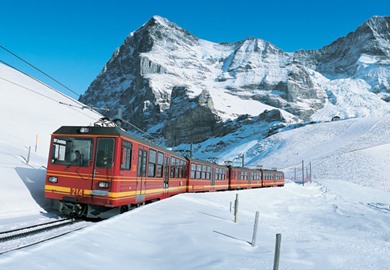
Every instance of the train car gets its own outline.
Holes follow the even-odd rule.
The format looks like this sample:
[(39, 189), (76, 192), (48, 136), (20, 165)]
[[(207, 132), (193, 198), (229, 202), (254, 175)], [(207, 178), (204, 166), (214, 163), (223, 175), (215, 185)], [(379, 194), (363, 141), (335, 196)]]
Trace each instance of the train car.
[(229, 167), (229, 189), (244, 189), (257, 188), (262, 187), (261, 171), (253, 169), (242, 167)]
[(206, 161), (191, 158), (187, 158), (188, 162), (188, 170), (189, 174), (188, 177), (188, 187), (187, 192), (204, 192), (209, 191), (228, 190), (228, 168), (225, 166)]
[(284, 177), (284, 173), (280, 171), (274, 170), (269, 170), (263, 169), (261, 170), (262, 178), (262, 185), (263, 187), (267, 187), (284, 186), (285, 181)]
[(111, 126), (97, 126), (90, 127), (61, 127), (52, 134), (45, 186), (45, 197), (56, 201), (60, 211), (68, 215), (95, 217), (103, 217), (110, 212), (123, 212), (143, 203), (161, 199), (185, 192), (187, 187), (187, 162), (185, 158), (147, 141), (131, 135), (115, 125)]

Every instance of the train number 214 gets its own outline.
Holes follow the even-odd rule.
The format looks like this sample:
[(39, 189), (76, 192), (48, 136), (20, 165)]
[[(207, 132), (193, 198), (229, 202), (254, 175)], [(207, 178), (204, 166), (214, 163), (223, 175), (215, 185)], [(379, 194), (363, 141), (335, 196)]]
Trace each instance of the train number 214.
[(83, 196), (83, 189), (73, 188), (71, 188), (71, 195), (74, 196)]

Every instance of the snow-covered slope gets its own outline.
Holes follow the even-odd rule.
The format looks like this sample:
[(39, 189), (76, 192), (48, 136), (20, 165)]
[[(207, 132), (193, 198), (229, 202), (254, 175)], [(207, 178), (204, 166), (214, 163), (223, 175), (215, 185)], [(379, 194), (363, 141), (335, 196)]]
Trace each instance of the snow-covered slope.
[[(1, 200), (0, 217), (18, 214), (39, 208), (34, 199), (43, 202), (43, 191), (42, 187), (45, 171), (50, 141), (50, 134), (62, 125), (88, 125), (95, 122), (102, 115), (87, 109), (81, 109), (83, 104), (60, 93), (25, 75), (11, 68), (0, 63), (0, 112), (1, 116), (0, 137), (0, 154)], [(31, 150), (29, 164), (26, 164), (29, 146)]]
[[(302, 270), (367, 269), (386, 269), (390, 263), (389, 225), (390, 201), (388, 180), (389, 146), (389, 118), (379, 117), (309, 125), (274, 135), (261, 142), (256, 130), (262, 123), (250, 121), (251, 125), (244, 125), (249, 120), (244, 118), (239, 123), (243, 125), (235, 136), (227, 137), (204, 146), (213, 149), (230, 139), (235, 140), (229, 146), (230, 152), (215, 152), (227, 159), (232, 159), (243, 152), (249, 164), (285, 168), (287, 177), (291, 177), (292, 168), (300, 165), (300, 160), (311, 161), (315, 183), (302, 186), (288, 181), (285, 187), (240, 191), (193, 194), (184, 194), (149, 205), (96, 224), (88, 228), (57, 239), (24, 249), (0, 255), (0, 270), (37, 269), (96, 269), (100, 268), (125, 269), (272, 269), (276, 233), (282, 233), (280, 269)], [(0, 231), (6, 230), (47, 219), (47, 214), (44, 209), (43, 188), (50, 133), (62, 125), (85, 125), (93, 122), (101, 116), (89, 110), (80, 110), (81, 104), (68, 98), (7, 67), (0, 65), (0, 88), (2, 95), (0, 106), (3, 123), (0, 134)], [(240, 201), (238, 223), (234, 223), (229, 207), (238, 192)], [(255, 211), (260, 215), (256, 246), (251, 246)], [(31, 145), (33, 150), (29, 165), (25, 161), (27, 149)], [(39, 138), (37, 152), (34, 147), (37, 133)], [(198, 149), (196, 155), (207, 155)], [(7, 243), (0, 242), (0, 249)]]
[[(336, 122), (309, 125), (299, 129), (283, 132), (266, 139), (258, 144), (264, 153), (256, 156), (252, 164), (263, 164), (266, 166), (275, 166), (280, 168), (284, 168), (290, 178), (294, 176), (294, 168), (300, 170), (302, 159), (307, 165), (311, 161), (314, 178), (323, 179), (337, 179), (355, 183), (361, 185), (374, 187), (378, 189), (390, 192), (390, 182), (388, 176), (390, 173), (390, 168), (388, 165), (390, 162), (390, 117), (377, 117), (373, 118), (354, 119)], [(275, 150), (270, 153), (270, 149)]]

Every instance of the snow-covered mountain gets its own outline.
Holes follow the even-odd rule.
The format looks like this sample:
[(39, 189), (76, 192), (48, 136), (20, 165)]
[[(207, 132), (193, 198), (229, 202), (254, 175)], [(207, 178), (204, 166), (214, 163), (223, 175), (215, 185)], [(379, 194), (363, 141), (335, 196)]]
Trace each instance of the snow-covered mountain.
[[(389, 27), (390, 17), (374, 17), (365, 22), (353, 32), (318, 50), (310, 51), (285, 52), (269, 42), (256, 38), (250, 38), (234, 43), (215, 43), (200, 39), (165, 18), (155, 16), (137, 30), (130, 34), (114, 54), (80, 100), (85, 103), (93, 106), (109, 108), (108, 116), (116, 116), (120, 108), (123, 118), (139, 127), (152, 133), (163, 135), (166, 145), (177, 145), (183, 143), (200, 142), (211, 137), (224, 136), (238, 130), (241, 126), (237, 119), (254, 117), (278, 109), (281, 118), (275, 121), (265, 120), (272, 123), (265, 128), (285, 122), (290, 123), (312, 120), (320, 121), (329, 120), (334, 116), (345, 118), (388, 115), (390, 111), (388, 102), (390, 93), (390, 60)], [(266, 130), (258, 130), (259, 134)]]

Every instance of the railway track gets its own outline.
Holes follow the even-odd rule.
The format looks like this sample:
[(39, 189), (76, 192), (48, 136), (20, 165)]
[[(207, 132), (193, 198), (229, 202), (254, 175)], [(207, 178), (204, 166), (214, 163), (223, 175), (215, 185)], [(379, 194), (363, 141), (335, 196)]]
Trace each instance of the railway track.
[(90, 222), (83, 221), (70, 218), (68, 218), (35, 225), (16, 229), (2, 232), (0, 232), (0, 255), (13, 250), (21, 249), (27, 247), (50, 240), (61, 236), (81, 229), (86, 227), (90, 225)]

